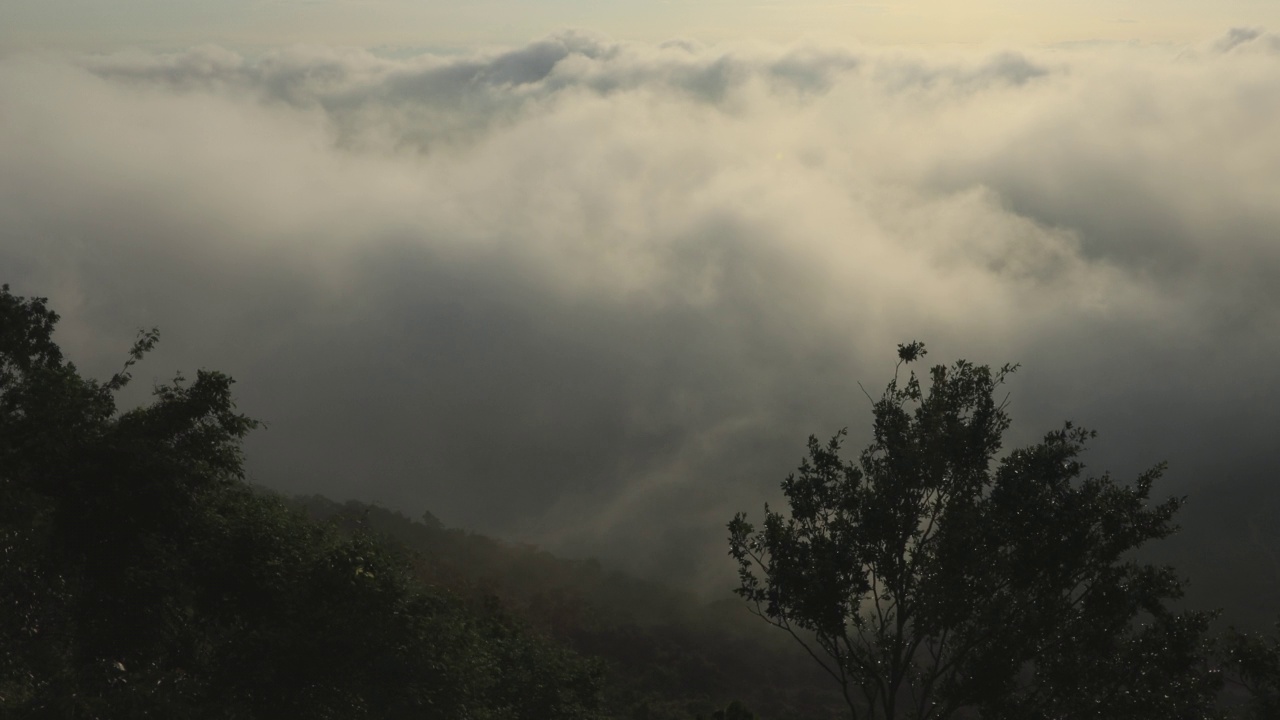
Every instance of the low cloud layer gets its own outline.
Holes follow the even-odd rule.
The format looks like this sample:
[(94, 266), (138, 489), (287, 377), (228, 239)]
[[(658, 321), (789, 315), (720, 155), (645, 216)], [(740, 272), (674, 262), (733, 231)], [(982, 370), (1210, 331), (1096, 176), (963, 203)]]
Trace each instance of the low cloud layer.
[(499, 53), (394, 59), (353, 49), (292, 48), (249, 58), (215, 46), (167, 56), (140, 52), (75, 58), (12, 54), (0, 63), (0, 278), (20, 293), (47, 295), (64, 317), (60, 340), (85, 369), (103, 376), (117, 367), (137, 327), (161, 326), (163, 345), (138, 376), (163, 381), (176, 369), (220, 368), (236, 376), (243, 409), (269, 423), (248, 445), (253, 480), (281, 490), (356, 497), (573, 554), (591, 554), (708, 589), (727, 582), (723, 525), (737, 509), (757, 510), (799, 458), (806, 436), (851, 427), (851, 449), (865, 443), (869, 406), (858, 383), (875, 393), (892, 374), (895, 343), (922, 338), (937, 361), (1023, 362), (1011, 386), (1017, 442), (1029, 442), (1067, 418), (1103, 431), (1090, 465), (1127, 474), (1166, 458), (1173, 463), (1164, 491), (1211, 498), (1187, 532), (1209, 538), (1244, 499), (1266, 494), (1275, 480), (1280, 303), (1280, 38), (1241, 28), (1192, 48), (1095, 47), (970, 55), (881, 50), (628, 44), (574, 32)]

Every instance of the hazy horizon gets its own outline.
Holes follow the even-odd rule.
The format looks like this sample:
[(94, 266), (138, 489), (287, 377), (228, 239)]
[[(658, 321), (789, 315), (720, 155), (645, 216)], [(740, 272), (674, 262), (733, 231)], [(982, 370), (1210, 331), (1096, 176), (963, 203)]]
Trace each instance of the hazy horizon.
[(617, 566), (710, 593), (732, 582), (723, 526), (738, 509), (757, 514), (803, 453), (805, 438), (849, 427), (851, 455), (866, 443), (870, 409), (859, 383), (875, 394), (892, 375), (897, 342), (925, 340), (931, 362), (1023, 363), (1010, 385), (1016, 447), (1069, 420), (1101, 431), (1089, 467), (1127, 478), (1164, 459), (1172, 466), (1157, 494), (1191, 494), (1186, 546), (1216, 547), (1251, 518), (1274, 518), (1280, 302), (1280, 42), (1280, 10), (1263, 2), (978, 3), (957, 17), (939, 3), (833, 4), (624, 3), (464, 4), (231, 2), (223, 5), (17, 1), (0, 12), (0, 273), (18, 294), (47, 296), (64, 319), (57, 337), (74, 361), (100, 378), (117, 369), (137, 327), (161, 327), (161, 346), (138, 370), (139, 386), (207, 366), (235, 376), (242, 410), (268, 422), (246, 445), (251, 480), (282, 491), (355, 498), (576, 556), (596, 555)]
[(1265, 0), (1079, 0), (1070, 3), (1047, 0), (977, 0), (959, 5), (941, 0), (888, 0), (881, 2), (841, 2), (829, 0), (756, 1), (698, 0), (621, 0), (604, 4), (587, 0), (473, 0), (469, 2), (420, 2), (413, 0), (231, 0), (215, 3), (120, 0), (107, 4), (78, 0), (11, 0), (0, 18), (0, 47), (69, 47), (98, 50), (121, 46), (172, 47), (208, 43), (237, 46), (275, 46), (298, 43), (334, 45), (457, 48), (520, 44), (570, 27), (604, 33), (622, 41), (659, 42), (680, 38), (703, 42), (746, 41), (892, 45), (987, 44), (1027, 46), (1087, 42), (1120, 42), (1193, 44), (1230, 27), (1278, 26), (1280, 9)]

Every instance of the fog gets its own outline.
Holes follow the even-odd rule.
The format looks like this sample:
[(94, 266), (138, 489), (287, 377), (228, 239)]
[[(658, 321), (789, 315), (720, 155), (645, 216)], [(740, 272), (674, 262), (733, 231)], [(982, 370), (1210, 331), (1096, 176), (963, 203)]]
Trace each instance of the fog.
[(1242, 27), (1188, 46), (1097, 44), (976, 51), (820, 45), (633, 43), (576, 30), (503, 50), (409, 55), (304, 45), (243, 54), (214, 45), (177, 52), (8, 53), (0, 61), (0, 278), (20, 294), (44, 295), (63, 316), (58, 340), (82, 368), (102, 378), (119, 367), (138, 327), (161, 327), (162, 344), (136, 373), (142, 387), (206, 366), (235, 376), (241, 409), (268, 424), (247, 442), (250, 480), (278, 490), (361, 499), (574, 556), (598, 556), (617, 567), (715, 594), (733, 582), (723, 526), (738, 509), (756, 513), (802, 456), (806, 437), (850, 427), (850, 451), (866, 444), (872, 395), (892, 376), (897, 342), (925, 340), (931, 361), (1022, 362), (1011, 383), (1012, 447), (1070, 420), (1101, 431), (1088, 464), (1124, 477), (1166, 459), (1172, 467), (1156, 493), (1190, 495), (1181, 547), (1193, 568), (1223, 566), (1248, 523), (1274, 524), (1280, 325), (1280, 36)]

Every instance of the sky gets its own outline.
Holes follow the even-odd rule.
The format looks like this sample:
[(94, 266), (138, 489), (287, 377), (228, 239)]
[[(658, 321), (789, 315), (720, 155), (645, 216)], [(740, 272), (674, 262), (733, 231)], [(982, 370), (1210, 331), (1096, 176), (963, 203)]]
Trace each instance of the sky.
[(242, 46), (271, 46), (294, 43), (466, 49), (478, 45), (517, 44), (568, 28), (589, 29), (621, 40), (659, 42), (686, 36), (706, 42), (748, 40), (787, 43), (801, 41), (876, 44), (917, 44), (1054, 43), (1088, 41), (1193, 42), (1230, 27), (1280, 26), (1280, 8), (1271, 0), (973, 0), (893, 0), (863, 2), (834, 0), (448, 0), (57, 0), (7, 0), (0, 12), (0, 44), (24, 47), (57, 46), (97, 49), (121, 44), (160, 47), (207, 43)]
[(236, 377), (241, 410), (268, 423), (246, 443), (250, 480), (279, 491), (358, 499), (625, 569), (716, 595), (733, 585), (724, 526), (738, 509), (758, 515), (803, 454), (806, 438), (848, 428), (851, 453), (867, 444), (871, 394), (893, 377), (896, 343), (925, 340), (933, 362), (1022, 363), (1009, 385), (1013, 448), (1071, 420), (1101, 432), (1087, 463), (1124, 480), (1165, 459), (1171, 468), (1155, 493), (1190, 497), (1172, 552), (1206, 593), (1247, 576), (1253, 603), (1280, 599), (1276, 432), (1280, 427), (1280, 37), (1274, 2), (1086, 2), (951, 3), (327, 2), (10, 0), (0, 8), (0, 279), (20, 294), (46, 296), (63, 317), (58, 339), (81, 368), (102, 378), (119, 368), (138, 328), (159, 326), (162, 344), (139, 369), (131, 402), (176, 372), (215, 367)]

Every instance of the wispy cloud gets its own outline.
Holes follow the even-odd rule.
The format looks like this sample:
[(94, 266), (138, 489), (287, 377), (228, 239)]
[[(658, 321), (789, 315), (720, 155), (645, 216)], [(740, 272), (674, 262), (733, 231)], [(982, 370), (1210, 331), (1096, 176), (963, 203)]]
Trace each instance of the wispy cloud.
[[(856, 439), (869, 412), (857, 382), (873, 389), (889, 376), (894, 343), (921, 337), (943, 358), (1025, 362), (1013, 396), (1023, 441), (1069, 417), (1105, 431), (1098, 465), (1130, 470), (1168, 457), (1175, 462), (1171, 490), (1256, 481), (1277, 471), (1268, 425), (1280, 393), (1271, 367), (1280, 345), (1280, 69), (1266, 33), (1236, 31), (1191, 53), (1124, 47), (973, 54), (796, 46), (788, 48), (629, 44), (576, 32), (489, 54), (392, 58), (357, 50), (302, 46), (249, 57), (210, 45), (171, 55), (136, 52), (69, 59), (13, 55), (0, 61), (0, 267), (18, 292), (47, 294), (66, 317), (62, 339), (87, 368), (110, 372), (137, 326), (161, 325), (166, 335), (152, 372), (209, 365), (235, 374), (245, 409), (270, 423), (249, 448), (255, 479), (278, 488), (368, 498), (469, 526), (689, 577), (723, 571), (721, 526), (735, 510), (755, 507), (796, 462), (806, 436), (851, 425)], [(1209, 475), (1224, 453), (1237, 465), (1229, 474)]]

